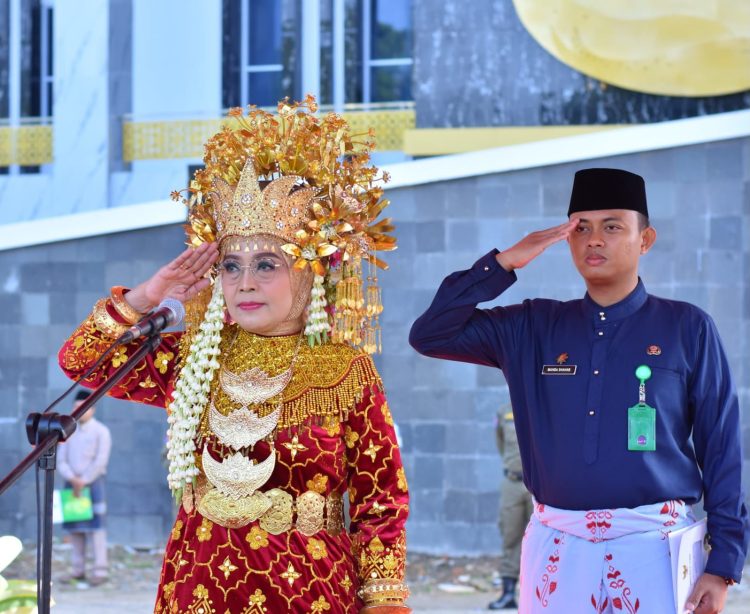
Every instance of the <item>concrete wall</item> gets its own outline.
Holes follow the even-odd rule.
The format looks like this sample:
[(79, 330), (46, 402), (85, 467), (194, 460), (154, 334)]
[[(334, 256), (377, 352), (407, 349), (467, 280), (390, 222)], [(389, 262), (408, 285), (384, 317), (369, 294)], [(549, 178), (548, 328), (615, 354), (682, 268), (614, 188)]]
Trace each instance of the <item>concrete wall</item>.
[[(745, 449), (750, 452), (750, 141), (743, 139), (391, 190), (391, 213), (398, 224), (399, 250), (385, 256), (392, 269), (381, 275), (384, 292), (384, 355), (376, 357), (403, 440), (403, 454), (412, 493), (409, 544), (414, 550), (459, 553), (496, 552), (500, 545), (496, 527), (500, 462), (494, 447), (493, 421), (497, 407), (509, 398), (501, 372), (492, 369), (422, 358), (407, 345), (410, 323), (425, 309), (444, 275), (465, 267), (493, 247), (506, 248), (528, 232), (557, 224), (564, 218), (573, 174), (580, 167), (608, 165), (630, 169), (645, 176), (653, 223), (660, 234), (656, 246), (643, 261), (642, 276), (650, 293), (692, 301), (709, 311), (716, 319), (740, 388)], [(23, 418), (29, 410), (40, 409), (66, 386), (56, 362), (56, 350), (73, 327), (112, 284), (135, 284), (181, 249), (182, 231), (175, 226), (0, 253), (0, 342), (4, 351), (0, 364), (0, 471), (6, 471), (30, 449), (23, 433)], [(156, 542), (165, 539), (172, 512), (160, 455), (165, 427), (164, 415), (157, 409), (107, 399), (101, 406), (100, 417), (112, 430), (115, 442), (109, 480), (110, 532), (113, 539), (130, 543)], [(564, 245), (558, 245), (522, 271), (503, 303), (536, 296), (566, 299), (581, 297), (585, 290)], [(29, 478), (0, 500), (0, 532), (32, 537), (34, 528), (32, 483)], [(750, 485), (750, 466), (747, 462), (746, 491)]]
[[(4, 350), (0, 362), (0, 471), (4, 474), (30, 450), (24, 431), (24, 419), (28, 412), (41, 410), (71, 384), (57, 365), (57, 351), (74, 327), (89, 313), (94, 302), (116, 284), (133, 285), (148, 276), (182, 249), (183, 233), (179, 225), (54, 244), (0, 253), (0, 346)], [(108, 471), (109, 535), (113, 542), (136, 544), (159, 544), (166, 536), (172, 521), (173, 508), (161, 456), (166, 430), (166, 414), (157, 408), (107, 398), (97, 406), (97, 417), (110, 428), (114, 442)], [(0, 498), (0, 534), (14, 534), (30, 539), (34, 539), (36, 516), (32, 473)], [(70, 411), (70, 403), (61, 410)]]
[[(399, 422), (412, 497), (409, 542), (412, 548), (440, 552), (496, 552), (500, 544), (496, 524), (501, 463), (495, 449), (494, 418), (499, 405), (509, 400), (503, 373), (490, 368), (430, 359), (416, 355), (404, 342), (411, 323), (429, 304), (439, 283), (450, 271), (467, 268), (489, 249), (509, 247), (526, 233), (564, 222), (574, 171), (591, 166), (610, 166), (628, 169), (645, 176), (652, 221), (658, 232), (657, 244), (642, 262), (642, 274), (647, 290), (659, 296), (690, 301), (709, 311), (716, 320), (740, 390), (746, 455), (750, 447), (750, 139), (744, 139), (545, 167), (403, 189), (389, 193), (400, 242), (398, 251), (386, 256), (393, 270), (381, 276), (385, 287), (384, 355), (379, 359), (395, 419)], [(566, 244), (558, 244), (518, 273), (519, 280), (498, 303), (507, 304), (538, 296), (562, 299), (580, 298), (586, 289), (571, 262)], [(746, 462), (745, 491), (750, 490), (750, 462)]]

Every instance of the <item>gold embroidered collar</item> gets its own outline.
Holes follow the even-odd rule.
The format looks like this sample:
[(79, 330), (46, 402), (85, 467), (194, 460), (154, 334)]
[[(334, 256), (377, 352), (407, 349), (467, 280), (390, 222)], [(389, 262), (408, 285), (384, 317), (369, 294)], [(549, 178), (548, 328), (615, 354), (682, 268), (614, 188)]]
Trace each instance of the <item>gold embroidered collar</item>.
[[(323, 422), (343, 420), (367, 386), (380, 385), (380, 379), (370, 357), (362, 352), (342, 344), (328, 344), (311, 348), (303, 342), (294, 365), (291, 381), (285, 387), (282, 394), (282, 409), (277, 428), (297, 426), (314, 417)], [(264, 337), (242, 330), (237, 332), (236, 325), (226, 327), (222, 334), (220, 361), (225, 369), (233, 373), (240, 373), (256, 368), (261, 369), (271, 378), (278, 376), (288, 369), (297, 347), (299, 336)], [(219, 414), (227, 416), (241, 407), (226, 394), (215, 377), (211, 385), (213, 404)], [(276, 399), (271, 399), (248, 407), (261, 418), (274, 412), (278, 406)], [(203, 419), (204, 426), (208, 427), (207, 412)], [(231, 343), (236, 333), (237, 339)]]

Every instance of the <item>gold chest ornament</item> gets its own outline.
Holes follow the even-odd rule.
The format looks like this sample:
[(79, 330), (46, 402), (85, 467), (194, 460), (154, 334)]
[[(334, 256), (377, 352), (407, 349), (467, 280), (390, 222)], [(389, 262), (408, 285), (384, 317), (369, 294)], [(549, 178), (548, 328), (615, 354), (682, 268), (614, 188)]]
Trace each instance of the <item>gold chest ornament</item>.
[[(280, 374), (272, 377), (258, 366), (236, 374), (223, 367), (219, 374), (219, 385), (230, 400), (241, 406), (225, 416), (218, 411), (213, 402), (209, 403), (208, 418), (210, 427), (220, 443), (233, 449), (235, 453), (218, 462), (211, 456), (206, 442), (203, 447), (202, 460), (203, 469), (210, 488), (198, 501), (198, 510), (203, 516), (224, 526), (243, 526), (258, 519), (272, 507), (273, 501), (266, 494), (257, 491), (271, 479), (276, 463), (276, 453), (274, 442), (270, 442), (270, 454), (262, 461), (257, 463), (249, 459), (240, 451), (244, 448), (252, 447), (259, 441), (268, 437), (277, 427), (282, 405), (282, 393), (291, 380), (293, 367), (302, 337), (300, 337), (289, 368)], [(275, 396), (279, 398), (278, 408), (269, 415), (260, 417), (247, 406), (266, 402)]]

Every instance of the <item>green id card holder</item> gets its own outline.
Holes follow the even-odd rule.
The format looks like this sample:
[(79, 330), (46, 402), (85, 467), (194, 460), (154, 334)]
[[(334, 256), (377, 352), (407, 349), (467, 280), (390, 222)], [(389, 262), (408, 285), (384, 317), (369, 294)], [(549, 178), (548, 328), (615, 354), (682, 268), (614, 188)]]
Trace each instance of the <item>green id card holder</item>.
[(636, 405), (628, 408), (628, 450), (635, 451), (655, 451), (656, 447), (655, 433), (656, 429), (655, 408), (643, 403), (639, 403)]

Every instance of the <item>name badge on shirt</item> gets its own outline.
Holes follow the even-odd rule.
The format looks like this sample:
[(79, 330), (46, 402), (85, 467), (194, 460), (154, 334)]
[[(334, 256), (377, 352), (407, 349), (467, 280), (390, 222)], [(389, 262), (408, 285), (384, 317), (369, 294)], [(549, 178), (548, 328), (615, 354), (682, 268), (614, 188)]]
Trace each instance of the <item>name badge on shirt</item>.
[(577, 365), (543, 365), (542, 371), (542, 375), (576, 375)]

